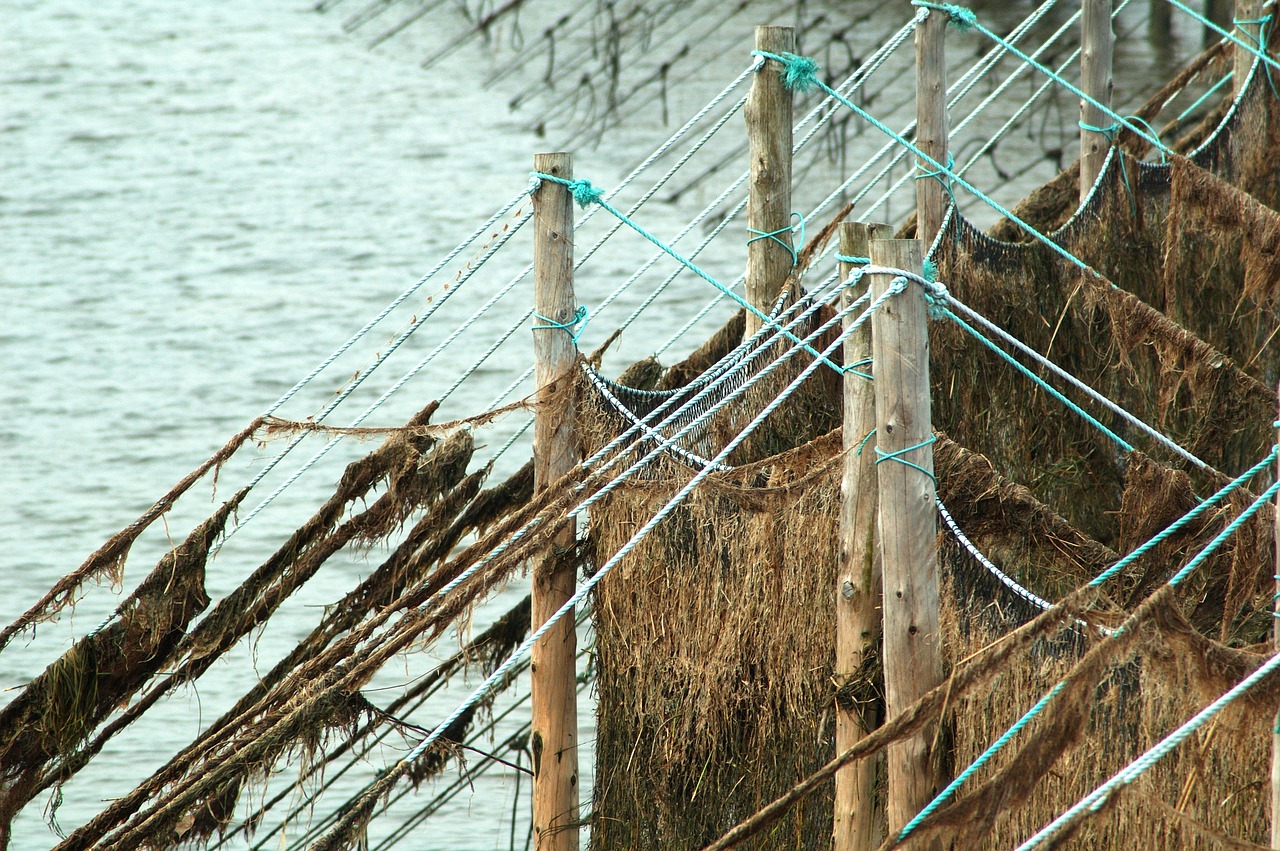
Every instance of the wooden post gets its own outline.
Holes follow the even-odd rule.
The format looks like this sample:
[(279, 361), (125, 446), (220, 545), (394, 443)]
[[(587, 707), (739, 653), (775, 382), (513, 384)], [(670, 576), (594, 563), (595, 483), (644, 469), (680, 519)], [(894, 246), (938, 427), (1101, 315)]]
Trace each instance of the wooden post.
[[(749, 232), (745, 286), (747, 302), (764, 314), (771, 310), (793, 265), (793, 256), (787, 247), (792, 245), (790, 230), (792, 203), (793, 94), (781, 81), (782, 64), (768, 59), (755, 75), (745, 108), (750, 160), (750, 177), (747, 225)], [(759, 26), (755, 32), (757, 50), (775, 54), (792, 53), (795, 49), (795, 33), (792, 27)], [(749, 337), (760, 328), (761, 319), (747, 311), (745, 336)], [(760, 234), (775, 234), (769, 238)]]
[[(943, 681), (939, 641), (939, 604), (937, 534), (929, 380), (929, 347), (926, 303), (920, 286), (912, 282), (902, 294), (890, 298), (873, 316), (872, 342), (875, 367), (875, 388), (879, 534), (883, 569), (883, 662), (888, 718), (892, 718)], [(888, 746), (888, 831), (892, 837), (943, 788), (945, 781), (934, 746), (935, 731), (928, 728), (910, 739)], [(871, 263), (920, 273), (923, 264), (920, 242), (908, 240), (871, 241)], [(876, 275), (871, 284), (876, 298), (890, 286), (892, 276)]]
[[(860, 668), (868, 652), (878, 653), (881, 634), (881, 573), (879, 550), (876, 540), (877, 508), (877, 484), (873, 450), (857, 451), (876, 424), (873, 382), (849, 372), (844, 375), (843, 424), (844, 460), (840, 525), (841, 558), (836, 590), (836, 645), (835, 680), (842, 687)], [(840, 769), (835, 775), (834, 851), (873, 851), (879, 844), (879, 818), (875, 800), (876, 759), (864, 759)], [(836, 705), (835, 724), (836, 753), (842, 753), (862, 739), (882, 721), (871, 706)], [(842, 223), (839, 247), (843, 256), (867, 257), (870, 239), (888, 239), (893, 232), (888, 224)], [(843, 349), (844, 364), (853, 365), (871, 357), (871, 330), (868, 322), (847, 336)], [(842, 298), (845, 307), (868, 290), (868, 279), (864, 278), (857, 287), (847, 287)], [(841, 261), (840, 276), (846, 281), (857, 266)], [(844, 318), (846, 326), (858, 317), (856, 312)], [(870, 374), (871, 366), (858, 366), (856, 370)]]
[[(917, 122), (915, 141), (918, 148), (942, 166), (948, 165), (948, 117), (946, 101), (946, 78), (944, 38), (948, 14), (932, 9), (927, 19), (915, 30)], [(922, 160), (917, 162), (916, 198), (917, 202), (917, 237), (928, 247), (937, 235), (949, 200), (945, 175), (934, 175), (937, 170), (935, 166)]]
[[(1270, 848), (1280, 848), (1280, 713), (1279, 711), (1273, 729), (1271, 779), (1271, 835)], [(1276, 578), (1274, 607), (1277, 615), (1273, 620), (1273, 652), (1280, 652), (1280, 495), (1277, 499), (1275, 523), (1276, 563), (1274, 574)], [(1280, 441), (1280, 428), (1277, 428), (1277, 440)], [(1280, 476), (1280, 462), (1278, 462), (1278, 476)], [(1280, 386), (1276, 390), (1280, 395)]]
[[(1082, 35), (1081, 66), (1081, 87), (1083, 92), (1109, 109), (1112, 104), (1114, 36), (1112, 22), (1112, 0), (1083, 0), (1081, 24)], [(1114, 135), (1086, 129), (1086, 126), (1104, 128), (1109, 127), (1114, 123), (1110, 115), (1082, 98), (1080, 104), (1080, 174), (1079, 197), (1082, 202), (1088, 195), (1101, 170)]]
[[(571, 612), (533, 646), (531, 660), (533, 784), (533, 822), (537, 851), (577, 851), (579, 805), (576, 697), (576, 622)], [(533, 331), (539, 406), (534, 431), (535, 489), (544, 489), (575, 466), (580, 456), (574, 426), (572, 400), (564, 391), (575, 367), (576, 349), (569, 330), (542, 327)], [(572, 322), (576, 308), (573, 286), (573, 200), (566, 186), (546, 180), (533, 196), (534, 222), (535, 327)], [(534, 562), (531, 619), (536, 630), (574, 594), (576, 578), (573, 562), (560, 556), (574, 544), (575, 532), (569, 527), (553, 540), (550, 551)], [(535, 154), (534, 171), (567, 179), (572, 178), (572, 161), (568, 153)]]
[[(1229, 22), (1223, 26), (1241, 41), (1251, 46), (1258, 47), (1262, 25), (1253, 22), (1259, 20), (1262, 15), (1263, 0), (1235, 0), (1234, 11), (1234, 21), (1251, 22), (1234, 25)], [(1234, 45), (1233, 80), (1234, 91), (1238, 93), (1245, 82), (1256, 56), (1253, 52), (1237, 44)]]
[[(1203, 16), (1213, 23), (1230, 32), (1233, 0), (1204, 0), (1203, 7)], [(1202, 49), (1207, 49), (1218, 43), (1221, 39), (1220, 32), (1208, 26), (1204, 26), (1202, 34)]]
[(1148, 40), (1158, 55), (1167, 55), (1173, 47), (1173, 6), (1166, 0), (1149, 0)]

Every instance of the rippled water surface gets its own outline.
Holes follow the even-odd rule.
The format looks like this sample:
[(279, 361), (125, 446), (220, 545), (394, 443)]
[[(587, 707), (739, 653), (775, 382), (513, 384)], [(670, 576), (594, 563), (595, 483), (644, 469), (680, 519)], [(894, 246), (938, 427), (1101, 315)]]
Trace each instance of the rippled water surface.
[[(0, 328), (0, 515), (1, 621), (8, 622), (281, 394), (526, 182), (531, 155), (549, 143), (530, 132), (531, 114), (511, 114), (506, 106), (520, 79), (486, 90), (472, 83), (491, 59), (474, 43), (428, 73), (417, 70), (414, 50), (458, 36), (462, 21), (450, 16), (374, 53), (304, 1), (167, 3), (154, 0), (9, 0), (0, 16), (0, 295), (4, 320)], [(58, 819), (69, 830), (127, 791), (253, 683), (255, 674), (308, 631), (321, 611), (380, 561), (378, 552), (350, 555), (320, 574), (272, 627), (103, 753), (94, 769), (69, 785)], [(209, 568), (210, 595), (226, 594), (330, 490), (341, 465), (371, 447), (347, 440), (273, 507), (238, 533)], [(482, 777), (434, 822), (428, 845), (484, 849), (506, 847), (514, 786), (510, 771)], [(0, 663), (0, 689), (20, 686), (115, 606), (119, 597), (95, 588), (70, 615), (5, 651)], [(579, 152), (578, 170), (609, 186), (665, 132), (657, 118), (634, 120), (606, 144)], [(643, 355), (710, 296), (697, 282), (684, 282), (615, 348), (615, 364)], [(452, 381), (470, 358), (454, 353), (437, 359), (371, 418), (370, 424), (396, 425)], [(229, 491), (203, 485), (132, 555), (126, 586)], [(450, 399), (449, 415), (477, 412), (528, 363), (523, 336)], [(283, 412), (298, 419), (312, 414), (406, 322), (374, 332), (371, 347), (327, 373)], [(1054, 172), (1043, 125), (1004, 146), (1005, 165), (1030, 162), (1021, 180), (1004, 187), (1009, 200)], [(723, 36), (742, 56), (702, 72), (702, 83), (667, 104), (677, 119), (745, 67), (750, 27)], [(1122, 60), (1129, 99), (1152, 89), (1172, 60), (1152, 66), (1139, 29)], [(497, 261), (456, 297), (454, 324), (491, 296), (523, 259)], [(607, 257), (580, 284), (591, 304), (625, 276), (646, 250)], [(54, 844), (39, 799), (19, 817), (12, 848), (40, 848)], [(667, 234), (715, 193), (699, 189), (676, 203), (656, 206), (645, 222)], [(741, 269), (736, 242), (707, 260), (727, 280)], [(421, 669), (421, 660), (408, 659), (376, 686), (391, 691)], [(444, 333), (405, 344), (403, 369), (440, 342)], [(525, 288), (489, 324), (498, 329), (528, 308)], [(278, 449), (278, 443), (226, 476), (251, 477)], [(1073, 131), (1075, 106), (1068, 101), (1046, 120)], [(491, 453), (519, 422), (479, 435)], [(585, 341), (597, 345), (621, 319), (602, 318)], [(868, 25), (868, 41), (906, 19), (892, 15)], [(584, 727), (584, 788), (590, 788), (590, 722)], [(352, 397), (367, 404), (401, 372)], [(513, 586), (493, 604), (497, 612), (524, 593)], [(522, 457), (519, 448), (499, 462), (498, 473), (509, 472)], [(620, 298), (621, 317), (646, 294)], [(454, 692), (433, 710), (438, 718), (460, 694)], [(721, 308), (698, 327), (704, 331), (726, 314)], [(427, 310), (426, 289), (407, 309)], [(1011, 20), (1026, 12), (1022, 4), (1010, 4)]]

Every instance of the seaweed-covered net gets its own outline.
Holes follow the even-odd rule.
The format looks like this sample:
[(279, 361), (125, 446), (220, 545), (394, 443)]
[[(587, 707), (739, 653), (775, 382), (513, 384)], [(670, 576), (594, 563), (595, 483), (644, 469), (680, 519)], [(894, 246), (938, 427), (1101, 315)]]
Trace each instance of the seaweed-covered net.
[[(1122, 424), (1114, 428), (1140, 449), (1123, 449), (1031, 383), (1023, 383), (954, 324), (935, 322), (931, 348), (939, 494), (962, 530), (1001, 570), (1044, 597), (1066, 601), (1047, 614), (999, 582), (946, 532), (939, 538), (947, 587), (941, 639), (956, 678), (908, 718), (896, 718), (870, 750), (928, 718), (941, 721), (957, 766), (967, 765), (1059, 680), (1065, 684), (1021, 742), (986, 765), (908, 844), (942, 833), (956, 847), (1003, 847), (1025, 838), (1267, 658), (1275, 544), (1269, 507), (1256, 514), (1176, 589), (1163, 583), (1254, 499), (1243, 489), (1139, 559), (1100, 592), (1075, 590), (1194, 506), (1198, 499), (1265, 455), (1273, 440), (1276, 312), (1280, 189), (1268, 161), (1280, 134), (1266, 75), (1256, 69), (1244, 96), (1214, 118), (1216, 130), (1194, 132), (1171, 164), (1146, 164), (1116, 148), (1087, 205), (1067, 219), (1076, 191), (1066, 177), (1018, 212), (1052, 230), (1050, 237), (1092, 268), (1084, 270), (1004, 223), (987, 236), (953, 211), (934, 253), (939, 275), (956, 297), (1169, 436), (1205, 463), (1193, 466)], [(714, 474), (633, 553), (597, 592), (600, 717), (593, 845), (598, 848), (687, 848), (709, 843), (831, 758), (835, 701), (872, 706), (880, 698), (874, 662), (844, 685), (833, 681), (834, 612), (842, 438), (805, 410), (826, 411), (817, 381), (764, 450), (738, 453), (735, 467)], [(1075, 847), (1175, 847), (1266, 840), (1268, 749), (1276, 687), (1270, 681), (1110, 805), (1108, 817), (1087, 821), (1071, 835)], [(599, 558), (612, 553), (689, 477), (677, 452), (593, 508), (590, 535)], [(763, 830), (743, 835), (747, 847), (821, 848), (830, 843), (830, 787), (813, 784)], [(603, 423), (623, 394), (594, 397)], [(1130, 619), (1119, 638), (1098, 629)], [(681, 365), (663, 380), (697, 371)]]

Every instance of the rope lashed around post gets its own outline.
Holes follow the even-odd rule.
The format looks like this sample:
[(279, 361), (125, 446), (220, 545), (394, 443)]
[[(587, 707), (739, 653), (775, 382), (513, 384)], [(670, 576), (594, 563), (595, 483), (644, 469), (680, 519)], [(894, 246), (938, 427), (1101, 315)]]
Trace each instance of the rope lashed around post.
[[(881, 564), (876, 532), (878, 502), (875, 465), (872, 453), (858, 451), (876, 426), (874, 386), (867, 378), (871, 356), (871, 329), (866, 322), (844, 341), (843, 445), (845, 449), (840, 524), (840, 556), (836, 592), (836, 751), (842, 753), (862, 739), (882, 722), (866, 695), (875, 661), (880, 658), (881, 616)], [(879, 821), (875, 800), (876, 760), (865, 760), (836, 772), (833, 834), (835, 851), (871, 851), (879, 845)], [(892, 232), (888, 224), (842, 223), (840, 232), (840, 276), (847, 281), (867, 255), (870, 239), (888, 238)], [(862, 280), (846, 287), (842, 303), (846, 308), (865, 292), (868, 282)], [(855, 319), (851, 314), (845, 321), (848, 325)]]
[[(747, 226), (752, 238), (748, 241), (745, 288), (747, 301), (759, 311), (767, 312), (776, 301), (781, 287), (793, 268), (796, 256), (791, 235), (792, 203), (793, 87), (785, 77), (788, 65), (762, 56), (745, 108), (745, 115), (750, 157), (750, 175)], [(777, 55), (790, 55), (795, 48), (795, 33), (792, 27), (761, 26), (756, 29), (756, 51)], [(760, 326), (760, 319), (748, 310), (744, 339), (753, 335)]]
[[(944, 679), (939, 642), (939, 599), (936, 492), (933, 465), (929, 372), (928, 308), (922, 287), (912, 285), (886, 303), (872, 318), (872, 347), (875, 375), (876, 449), (879, 495), (878, 526), (883, 568), (883, 660), (887, 717), (893, 717), (939, 684)], [(892, 837), (945, 786), (944, 770), (936, 749), (939, 738), (934, 729), (925, 729), (913, 737), (888, 747), (888, 830)], [(875, 240), (870, 243), (871, 265), (899, 269), (919, 275), (924, 271), (920, 243), (914, 240)], [(872, 293), (876, 296), (893, 286), (893, 275), (872, 275)]]
[[(580, 460), (571, 395), (566, 391), (576, 366), (575, 326), (586, 317), (576, 307), (573, 286), (573, 194), (566, 184), (547, 179), (533, 195), (535, 228), (534, 247), (535, 304), (534, 346), (538, 401), (534, 440), (535, 489), (542, 490), (574, 468)], [(576, 636), (573, 615), (561, 619), (531, 650), (531, 671), (533, 782), (533, 823), (537, 851), (577, 851), (579, 844), (579, 811), (576, 691)], [(575, 533), (572, 523), (552, 540), (550, 550), (534, 562), (531, 607), (531, 627), (537, 630), (573, 596), (576, 584), (574, 562), (562, 556), (574, 547)], [(536, 154), (533, 170), (568, 182), (572, 177), (572, 162), (568, 153)]]

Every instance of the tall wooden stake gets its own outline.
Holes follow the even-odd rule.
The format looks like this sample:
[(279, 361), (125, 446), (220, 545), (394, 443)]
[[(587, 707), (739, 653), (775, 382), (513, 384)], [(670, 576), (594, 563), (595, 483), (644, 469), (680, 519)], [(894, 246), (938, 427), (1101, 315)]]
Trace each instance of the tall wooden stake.
[[(881, 567), (876, 535), (877, 513), (877, 484), (873, 451), (858, 452), (863, 440), (876, 427), (874, 386), (864, 377), (847, 372), (844, 377), (843, 424), (844, 461), (840, 526), (841, 558), (836, 590), (836, 648), (835, 675), (837, 686), (843, 686), (857, 673), (868, 653), (878, 653), (881, 634)], [(880, 844), (879, 816), (875, 803), (876, 760), (866, 759), (841, 768), (835, 775), (834, 851), (872, 851)], [(872, 707), (836, 703), (835, 730), (836, 753), (842, 753), (862, 739), (882, 721)], [(870, 239), (888, 239), (892, 232), (888, 224), (842, 223), (839, 247), (843, 256), (867, 257)], [(847, 336), (843, 349), (844, 364), (855, 365), (871, 358), (871, 329), (867, 323)], [(856, 288), (847, 287), (842, 298), (846, 307), (868, 290), (868, 279), (864, 278)], [(856, 265), (841, 261), (840, 276), (847, 281)], [(870, 365), (854, 367), (862, 373), (870, 373)], [(853, 313), (844, 319), (846, 326), (858, 317)]]
[[(1223, 26), (1244, 43), (1254, 47), (1258, 46), (1262, 25), (1254, 22), (1259, 20), (1262, 15), (1263, 0), (1235, 0), (1234, 13), (1234, 20), (1243, 22), (1233, 27), (1230, 23)], [(1256, 56), (1253, 52), (1239, 45), (1234, 45), (1234, 68), (1233, 83), (1235, 92), (1239, 92), (1245, 82)]]
[[(939, 639), (939, 599), (937, 537), (929, 378), (929, 347), (926, 303), (919, 285), (909, 284), (905, 292), (891, 298), (873, 314), (872, 342), (875, 373), (875, 389), (879, 535), (883, 562), (883, 663), (888, 717), (893, 717), (943, 681)], [(888, 746), (888, 831), (894, 835), (942, 789), (945, 781), (935, 749), (935, 731), (927, 729), (910, 739)], [(912, 240), (884, 240), (870, 242), (871, 263), (920, 273), (923, 264), (920, 243)], [(871, 284), (876, 298), (891, 284), (892, 276), (876, 275)]]
[[(1226, 30), (1231, 32), (1232, 24), (1231, 19), (1233, 7), (1233, 0), (1204, 0), (1203, 7), (1203, 16), (1213, 23)], [(1202, 47), (1206, 49), (1218, 43), (1221, 37), (1218, 31), (1205, 25), (1203, 30)]]
[[(578, 847), (578, 778), (575, 620), (571, 612), (533, 646), (531, 661), (533, 784), (533, 822), (537, 851), (576, 851)], [(534, 437), (535, 489), (545, 488), (575, 466), (580, 456), (574, 426), (572, 401), (566, 390), (576, 362), (576, 349), (568, 330), (542, 327), (533, 331), (538, 398)], [(573, 200), (566, 186), (545, 180), (533, 197), (534, 223), (535, 326), (571, 323), (577, 307), (573, 289)], [(575, 593), (575, 569), (572, 561), (560, 556), (574, 545), (575, 531), (569, 527), (553, 540), (550, 552), (538, 559), (533, 566), (531, 621), (536, 630)], [(535, 154), (534, 171), (567, 179), (572, 177), (571, 156), (563, 153)]]
[[(750, 160), (750, 175), (747, 226), (751, 235), (748, 243), (745, 288), (747, 302), (764, 314), (771, 310), (793, 265), (793, 256), (787, 247), (792, 245), (790, 229), (791, 219), (793, 93), (781, 81), (782, 64), (768, 59), (755, 75), (745, 108)], [(756, 28), (756, 50), (775, 54), (794, 53), (795, 33), (792, 27), (761, 26)], [(746, 318), (746, 337), (752, 336), (759, 328), (762, 321), (748, 310)]]
[[(1279, 711), (1273, 729), (1271, 779), (1271, 849), (1280, 848), (1280, 713)], [(1273, 652), (1280, 652), (1280, 496), (1277, 501), (1275, 524), (1276, 556), (1276, 569), (1274, 574), (1276, 578), (1274, 607), (1278, 615), (1273, 620)], [(1277, 440), (1280, 441), (1280, 428), (1277, 428)], [(1280, 477), (1280, 461), (1277, 472)], [(1280, 386), (1277, 391), (1280, 395)]]
[[(1082, 39), (1081, 62), (1081, 89), (1085, 94), (1109, 108), (1112, 104), (1114, 36), (1112, 22), (1112, 0), (1083, 0), (1081, 24)], [(1114, 123), (1110, 115), (1088, 101), (1080, 99), (1080, 176), (1079, 197), (1082, 202), (1087, 197), (1103, 166), (1114, 134), (1106, 134), (1085, 127), (1107, 128)]]
[[(924, 22), (915, 30), (917, 124), (915, 141), (920, 150), (942, 166), (948, 165), (948, 117), (946, 101), (946, 77), (944, 39), (948, 15), (933, 9)], [(938, 174), (934, 165), (918, 160), (916, 187), (917, 209), (917, 236), (927, 248), (938, 234), (949, 199), (945, 175)]]
[(1148, 40), (1158, 54), (1162, 52), (1167, 53), (1172, 47), (1173, 30), (1172, 26), (1173, 18), (1173, 6), (1166, 0), (1149, 0)]

